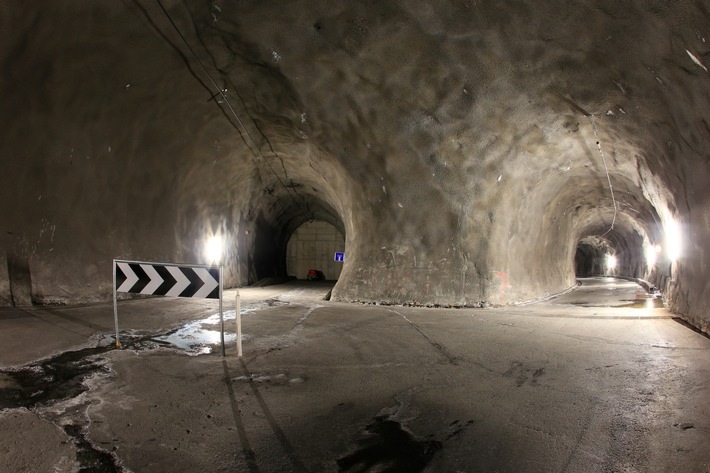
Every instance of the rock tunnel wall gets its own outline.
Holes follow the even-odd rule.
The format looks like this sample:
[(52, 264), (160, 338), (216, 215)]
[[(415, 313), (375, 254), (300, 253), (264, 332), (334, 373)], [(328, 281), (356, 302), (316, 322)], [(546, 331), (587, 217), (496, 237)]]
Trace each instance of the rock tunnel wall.
[[(652, 279), (664, 292), (671, 309), (708, 331), (710, 233), (708, 180), (710, 16), (702, 2), (594, 1), (557, 2), (485, 1), (287, 2), (283, 4), (249, 1), (45, 1), (28, 4), (15, 0), (0, 4), (1, 188), (0, 283), (0, 304), (13, 305), (27, 283), (34, 303), (69, 303), (108, 298), (112, 257), (166, 261), (203, 262), (202, 243), (212, 233), (226, 238), (227, 285), (245, 284), (285, 271), (285, 244), (300, 224), (315, 219), (331, 222), (346, 234), (347, 261), (332, 295), (338, 300), (449, 305), (509, 304), (557, 292), (574, 284), (574, 254), (581, 239), (603, 236), (621, 257), (620, 271)], [(644, 244), (666, 243), (665, 229), (677, 221), (683, 247), (675, 261), (664, 255), (650, 268), (643, 261)], [(16, 277), (15, 261), (26, 262), (29, 280)]]

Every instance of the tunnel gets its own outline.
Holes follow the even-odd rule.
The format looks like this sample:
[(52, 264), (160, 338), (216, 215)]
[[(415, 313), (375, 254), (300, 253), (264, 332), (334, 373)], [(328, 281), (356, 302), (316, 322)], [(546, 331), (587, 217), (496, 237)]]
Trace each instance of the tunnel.
[(588, 277), (604, 275), (609, 266), (607, 259), (611, 257), (606, 255), (613, 255), (610, 249), (607, 241), (598, 239), (593, 237), (588, 237), (581, 240), (575, 251), (575, 277)]
[(659, 288), (668, 307), (683, 320), (706, 332), (710, 331), (708, 261), (710, 255), (708, 81), (710, 12), (701, 2), (630, 1), (478, 2), (446, 1), (431, 5), (413, 1), (327, 3), (301, 0), (277, 6), (268, 2), (104, 0), (89, 3), (74, 0), (33, 3), (5, 2), (0, 6), (2, 122), (0, 306), (73, 304), (111, 299), (111, 259), (205, 263), (204, 241), (218, 235), (224, 243), (225, 286), (234, 287), (304, 275), (289, 273), (289, 241), (301, 226), (320, 221), (338, 230), (345, 255), (331, 299), (346, 302), (489, 307), (538, 300), (573, 287), (578, 276), (606, 275), (642, 279)]
[[(322, 272), (326, 262), (322, 254), (316, 255), (315, 245), (319, 243), (316, 221), (325, 225), (320, 225), (321, 233), (326, 233), (329, 241), (334, 233), (343, 236), (343, 224), (338, 215), (329, 205), (317, 200), (305, 198), (301, 200), (277, 201), (273, 210), (257, 219), (253, 248), (253, 268), (248, 269), (257, 281), (270, 278), (282, 279), (289, 277), (305, 279), (310, 268)], [(301, 251), (307, 254), (299, 255), (297, 248), (292, 248), (292, 254), (288, 254), (289, 245), (297, 234), (298, 229), (302, 232), (307, 227), (313, 227), (312, 250), (308, 244)], [(335, 270), (332, 266), (328, 274), (335, 277)], [(330, 255), (331, 260), (334, 255), (335, 245), (327, 245), (332, 247), (333, 251)], [(291, 268), (287, 265), (289, 255), (292, 261)], [(303, 265), (308, 262), (312, 264), (307, 268)], [(340, 245), (341, 252), (344, 245)], [(333, 231), (327, 232), (330, 227)], [(306, 239), (305, 234), (301, 239)]]
[(287, 245), (287, 272), (289, 276), (299, 279), (322, 280), (338, 280), (344, 261), (344, 238), (341, 231), (334, 226), (324, 221), (315, 220), (304, 223), (291, 236)]

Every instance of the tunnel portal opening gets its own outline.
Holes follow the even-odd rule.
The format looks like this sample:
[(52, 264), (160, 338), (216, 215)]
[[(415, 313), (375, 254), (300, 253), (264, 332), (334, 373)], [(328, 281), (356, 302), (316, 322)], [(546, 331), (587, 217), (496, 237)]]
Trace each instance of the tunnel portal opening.
[(317, 271), (319, 278), (330, 280), (337, 280), (341, 272), (343, 263), (335, 260), (335, 252), (344, 252), (345, 240), (343, 234), (333, 225), (324, 221), (313, 221), (304, 223), (296, 229), (288, 241), (286, 263), (288, 276), (300, 279), (308, 279), (311, 271)]
[(285, 198), (277, 199), (268, 208), (263, 208), (256, 222), (256, 228), (252, 251), (254, 281), (262, 281), (266, 279), (287, 280), (295, 278), (300, 279), (307, 279), (309, 270), (314, 269), (320, 271), (324, 279), (337, 280), (341, 272), (343, 263), (334, 261), (334, 252), (345, 252), (345, 237), (344, 224), (338, 213), (327, 203), (313, 196), (306, 196), (303, 202), (298, 202)]
[(612, 229), (602, 232), (603, 227), (592, 227), (585, 236), (578, 240), (574, 256), (574, 269), (576, 277), (613, 276), (636, 278), (641, 278), (645, 276), (647, 269), (647, 260), (645, 256), (643, 230), (638, 229), (621, 219)]
[(608, 268), (608, 259), (607, 255), (613, 255), (614, 253), (607, 241), (597, 237), (586, 237), (580, 241), (576, 249), (574, 261), (575, 274), (577, 278), (586, 277), (601, 276), (607, 274)]

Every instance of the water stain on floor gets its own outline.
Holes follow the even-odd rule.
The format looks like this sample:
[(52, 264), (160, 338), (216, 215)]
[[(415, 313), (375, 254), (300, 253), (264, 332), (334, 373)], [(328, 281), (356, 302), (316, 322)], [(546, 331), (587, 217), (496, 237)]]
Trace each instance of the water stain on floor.
[(64, 431), (72, 438), (77, 449), (76, 457), (80, 467), (79, 473), (123, 473), (127, 471), (123, 468), (115, 455), (109, 452), (98, 449), (91, 444), (82, 428), (78, 425), (70, 424), (63, 427)]
[(619, 307), (629, 308), (648, 309), (663, 308), (664, 306), (662, 299), (659, 297), (638, 297), (632, 301), (630, 300), (626, 302), (630, 302)]
[(111, 349), (109, 346), (88, 348), (63, 353), (31, 365), (16, 369), (2, 370), (0, 375), (8, 381), (0, 386), (0, 409), (24, 407), (30, 409), (38, 405), (45, 405), (52, 402), (76, 397), (87, 389), (83, 382), (89, 377), (98, 372), (108, 372), (105, 362), (99, 355)]
[(369, 436), (358, 443), (362, 445), (358, 450), (337, 460), (337, 464), (341, 473), (351, 473), (375, 471), (385, 473), (413, 473), (422, 471), (433, 457), (442, 447), (441, 442), (434, 440), (418, 440), (410, 433), (402, 428), (401, 424), (383, 415), (375, 418), (373, 423), (367, 425), (365, 431)]
[[(100, 355), (117, 348), (112, 344), (66, 352), (23, 367), (0, 371), (0, 409), (9, 409), (24, 408), (32, 410), (77, 397), (89, 389), (85, 381), (96, 375), (106, 374), (110, 372), (107, 360)], [(121, 473), (125, 471), (115, 455), (91, 445), (82, 426), (71, 423), (60, 426), (72, 440), (76, 448), (76, 460), (79, 465), (79, 472), (104, 473)]]

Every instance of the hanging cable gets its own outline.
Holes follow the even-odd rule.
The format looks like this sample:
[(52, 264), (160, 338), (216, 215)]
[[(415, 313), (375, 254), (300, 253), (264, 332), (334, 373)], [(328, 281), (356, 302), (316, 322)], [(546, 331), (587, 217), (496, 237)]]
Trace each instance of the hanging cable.
[[(196, 60), (204, 73), (218, 92), (214, 97), (221, 96), (221, 103), (225, 103), (241, 129), (251, 144), (251, 146), (247, 145), (254, 150), (255, 154), (260, 157), (286, 191), (293, 201), (296, 206), (301, 207), (295, 196), (277, 173), (263, 154), (260, 149), (231, 104), (226, 94), (226, 89), (220, 88), (204, 65), (166, 9), (161, 0), (156, 0), (162, 11), (185, 45)], [(310, 210), (306, 202), (306, 212), (304, 212), (307, 217)], [(271, 150), (275, 153), (267, 137)], [(215, 100), (216, 103), (220, 102)]]
[(594, 115), (590, 114), (587, 114), (592, 126), (594, 135), (596, 142), (597, 147), (599, 151), (603, 163), (607, 178), (612, 200), (614, 210), (612, 222), (609, 229), (603, 234), (600, 237), (604, 236), (613, 230), (615, 222), (617, 215), (617, 206), (609, 173), (604, 153), (602, 149), (594, 119)]

